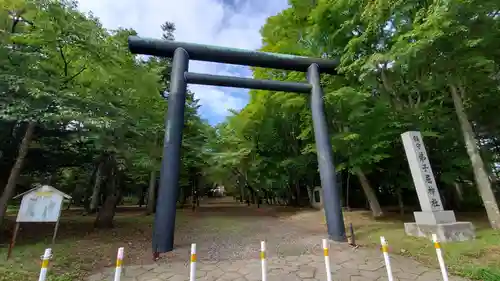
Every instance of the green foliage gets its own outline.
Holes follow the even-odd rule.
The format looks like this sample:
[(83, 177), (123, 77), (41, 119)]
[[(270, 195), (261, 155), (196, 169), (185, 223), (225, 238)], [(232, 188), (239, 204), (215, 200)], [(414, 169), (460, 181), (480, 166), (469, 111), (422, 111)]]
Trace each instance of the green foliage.
[[(144, 60), (131, 54), (127, 46), (127, 37), (137, 33), (130, 29), (105, 30), (97, 18), (79, 12), (75, 1), (11, 0), (1, 2), (0, 11), (0, 139), (0, 186), (4, 187), (17, 155), (17, 149), (26, 129), (25, 121), (36, 121), (35, 134), (18, 184), (26, 188), (37, 182), (51, 183), (69, 194), (79, 194), (77, 204), (83, 203), (92, 194), (97, 168), (102, 161), (106, 162), (101, 191), (102, 195), (113, 193), (115, 188), (112, 182), (117, 182), (122, 194), (140, 195), (149, 182), (150, 172), (159, 170), (163, 149), (164, 119), (167, 108), (167, 100), (158, 94), (168, 88), (170, 60), (155, 58)], [(211, 128), (208, 123), (200, 118), (198, 111), (199, 105), (193, 94), (189, 92), (182, 155), (184, 168), (181, 177), (182, 187), (189, 187), (200, 175), (205, 162), (204, 145)], [(165, 34), (163, 39), (174, 40), (175, 26), (168, 22), (161, 27)]]
[[(457, 112), (450, 94), (450, 83), (460, 85), (466, 94), (461, 99), (466, 108), (467, 120), (474, 128), (476, 141), (480, 146), (488, 171), (498, 162), (497, 143), (499, 125), (491, 111), (484, 110), (499, 102), (498, 81), (499, 54), (496, 47), (500, 30), (499, 4), (494, 1), (425, 2), (342, 0), (323, 0), (319, 1), (290, 1), (291, 7), (269, 18), (261, 30), (264, 51), (338, 59), (340, 76), (325, 76), (321, 79), (324, 86), (327, 121), (337, 169), (343, 176), (361, 171), (367, 175), (370, 183), (394, 205), (397, 199), (396, 189), (415, 196), (399, 134), (409, 130), (419, 130), (423, 134), (437, 181), (443, 196), (453, 197), (456, 183), (465, 185), (468, 199), (477, 202), (468, 206), (481, 206), (476, 190), (470, 188), (474, 178), (471, 172), (471, 159), (464, 148), (464, 131), (457, 119)], [(218, 140), (213, 143), (211, 175), (236, 187), (241, 177), (246, 178), (249, 185), (287, 197), (305, 195), (308, 188), (319, 185), (319, 179), (309, 102), (306, 96), (287, 93), (251, 91), (250, 103), (240, 112), (236, 112), (218, 127)], [(304, 81), (304, 74), (254, 68), (254, 78), (286, 81)], [(466, 206), (449, 199), (446, 208), (457, 208)], [(364, 206), (363, 197), (356, 204)], [(295, 185), (300, 185), (301, 192), (296, 190)]]

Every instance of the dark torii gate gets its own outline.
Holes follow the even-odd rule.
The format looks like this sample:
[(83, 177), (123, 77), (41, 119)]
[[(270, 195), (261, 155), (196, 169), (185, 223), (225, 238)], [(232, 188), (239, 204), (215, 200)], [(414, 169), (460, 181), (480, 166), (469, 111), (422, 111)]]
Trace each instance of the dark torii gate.
[[(237, 49), (172, 41), (142, 38), (132, 35), (128, 40), (129, 50), (135, 54), (139, 54), (173, 58), (164, 143), (163, 155), (159, 189), (153, 234), (153, 251), (155, 258), (161, 253), (168, 252), (173, 250), (176, 207), (179, 189), (180, 150), (181, 146), (187, 85), (188, 83), (195, 84), (303, 93), (310, 93), (313, 124), (323, 196), (324, 207), (329, 238), (335, 241), (346, 241), (345, 228), (341, 208), (339, 191), (336, 185), (336, 176), (333, 163), (331, 145), (324, 114), (323, 93), (320, 83), (320, 71), (331, 74), (336, 74), (337, 61)], [(188, 72), (189, 60), (193, 60), (259, 67), (307, 72), (308, 83), (285, 82), (193, 73)]]

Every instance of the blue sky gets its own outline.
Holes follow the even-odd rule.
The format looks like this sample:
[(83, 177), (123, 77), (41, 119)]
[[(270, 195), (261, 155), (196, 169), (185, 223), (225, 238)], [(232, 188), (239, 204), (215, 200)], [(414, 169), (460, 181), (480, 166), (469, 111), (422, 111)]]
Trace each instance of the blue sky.
[[(160, 27), (165, 21), (175, 22), (176, 27), (176, 40), (180, 41), (249, 49), (258, 49), (261, 45), (261, 37), (259, 31), (269, 16), (274, 15), (287, 7), (287, 0), (119, 0), (79, 0), (80, 9), (85, 12), (92, 11), (94, 15), (100, 18), (102, 23), (106, 28), (113, 29), (120, 27), (136, 29), (140, 36), (160, 38), (162, 33)], [(221, 122), (228, 113), (228, 109), (241, 109), (248, 103), (248, 90), (228, 88), (191, 85), (190, 89), (194, 91), (201, 104), (201, 115), (213, 124)], [(246, 77), (251, 77), (251, 72), (247, 67), (203, 62), (191, 62), (189, 70), (193, 72)]]

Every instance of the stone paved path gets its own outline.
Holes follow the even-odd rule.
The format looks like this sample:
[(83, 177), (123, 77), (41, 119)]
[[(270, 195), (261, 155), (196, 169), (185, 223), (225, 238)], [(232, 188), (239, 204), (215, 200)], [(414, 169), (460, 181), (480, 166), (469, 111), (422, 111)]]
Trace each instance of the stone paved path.
[[(333, 281), (371, 281), (388, 280), (382, 256), (373, 251), (347, 249), (343, 246), (332, 243), (330, 252)], [(310, 255), (268, 258), (268, 281), (297, 281), (301, 280), (316, 281), (326, 281), (324, 258), (320, 254)], [(258, 259), (242, 260), (212, 262), (207, 261), (197, 263), (197, 280), (204, 281), (256, 281), (261, 280), (261, 265)], [(175, 262), (167, 264), (136, 266), (126, 267), (121, 281), (187, 281), (189, 276), (189, 263)], [(397, 256), (393, 256), (391, 260), (395, 280), (404, 281), (437, 281), (442, 279), (439, 271), (429, 269), (409, 259)], [(91, 276), (90, 281), (112, 280), (112, 270)], [(449, 280), (461, 281), (466, 279), (453, 277)]]
[[(259, 256), (260, 240), (266, 240), (268, 249), (268, 281), (326, 280), (325, 266), (321, 246), (321, 240), (324, 234), (307, 230), (307, 224), (312, 223), (309, 217), (301, 221), (283, 220), (276, 216), (239, 216), (231, 212), (232, 216), (228, 213), (218, 216), (214, 213), (200, 217), (200, 220), (190, 219), (188, 229), (181, 226), (177, 229), (176, 248), (169, 257), (149, 265), (133, 265), (125, 267), (121, 281), (189, 281), (189, 250), (191, 242), (197, 243), (197, 281), (261, 281), (261, 272)], [(371, 281), (388, 280), (381, 251), (360, 248), (355, 250), (346, 245), (331, 242), (330, 246), (331, 270), (334, 281)], [(439, 270), (427, 268), (412, 260), (401, 256), (393, 255), (390, 259), (396, 281), (433, 281), (442, 280)], [(104, 281), (113, 280), (112, 275), (115, 269), (111, 268), (105, 271), (90, 276), (87, 281)], [(452, 277), (451, 281), (465, 281), (465, 279)]]

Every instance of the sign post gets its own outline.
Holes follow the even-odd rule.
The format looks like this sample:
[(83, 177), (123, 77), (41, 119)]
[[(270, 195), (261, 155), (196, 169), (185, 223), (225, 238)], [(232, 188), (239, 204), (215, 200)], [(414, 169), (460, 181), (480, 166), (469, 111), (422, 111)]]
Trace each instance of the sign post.
[(457, 222), (453, 210), (444, 210), (439, 192), (421, 134), (419, 131), (409, 131), (401, 135), (410, 169), (421, 208), (421, 212), (414, 212), (415, 223), (405, 223), (405, 230), (407, 235), (426, 237), (431, 237), (433, 233), (436, 233), (441, 241), (461, 241), (475, 238), (475, 233), (474, 226), (469, 222)]
[(21, 205), (16, 219), (16, 223), (9, 248), (7, 258), (10, 258), (20, 227), (20, 223), (47, 223), (45, 222), (55, 223), (54, 232), (51, 243), (54, 244), (59, 226), (59, 219), (61, 214), (63, 199), (71, 199), (71, 196), (64, 193), (51, 186), (45, 185), (40, 187), (34, 188), (28, 191), (18, 195), (13, 198), (14, 199), (22, 197)]

